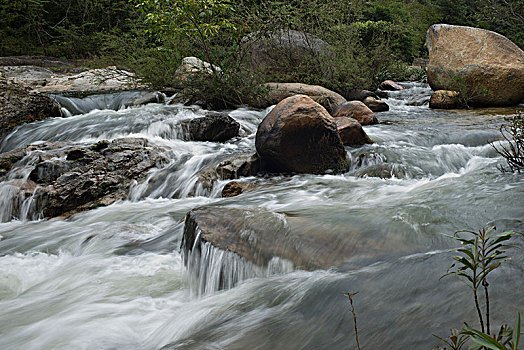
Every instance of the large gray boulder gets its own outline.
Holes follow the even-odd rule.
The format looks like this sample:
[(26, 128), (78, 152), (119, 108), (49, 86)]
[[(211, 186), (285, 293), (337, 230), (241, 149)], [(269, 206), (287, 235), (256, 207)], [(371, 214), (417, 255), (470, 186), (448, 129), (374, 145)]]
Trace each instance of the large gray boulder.
[(60, 106), (50, 97), (35, 92), (31, 92), (29, 88), (0, 77), (0, 135), (4, 134), (16, 126), (25, 123), (52, 117), (60, 117), (61, 113)]
[(265, 170), (277, 172), (306, 173), (324, 173), (329, 170), (335, 173), (347, 171), (348, 167), (348, 162), (346, 153), (337, 131), (336, 123), (326, 109), (305, 95), (296, 95), (287, 98), (280, 102), (264, 119), (259, 125), (256, 135), (255, 145), (262, 162), (262, 166)]
[(452, 90), (459, 91), (464, 99), (468, 100), (471, 105), (496, 106), (515, 105), (524, 99), (524, 51), (504, 36), (491, 31), (476, 28), (443, 24), (435, 24), (428, 29), (426, 40), (426, 44), (429, 54), (429, 62), (427, 68), (428, 82), (433, 90)]
[[(294, 30), (286, 30), (282, 29), (267, 33), (253, 33), (243, 38), (242, 42), (247, 51), (251, 66), (259, 71), (270, 73), (284, 69), (284, 70), (306, 64), (310, 64), (312, 60), (324, 63), (326, 62), (319, 59), (325, 55), (330, 55), (330, 46), (326, 42), (314, 35)], [(329, 70), (327, 65), (325, 68), (325, 74), (329, 76)]]

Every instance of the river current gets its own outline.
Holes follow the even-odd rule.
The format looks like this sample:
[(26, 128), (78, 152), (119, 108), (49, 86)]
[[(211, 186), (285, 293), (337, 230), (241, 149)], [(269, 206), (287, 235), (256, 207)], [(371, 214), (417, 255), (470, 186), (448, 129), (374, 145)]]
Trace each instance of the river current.
[[(477, 230), (486, 225), (496, 225), (498, 230), (524, 230), (524, 175), (498, 171), (504, 161), (488, 142), (499, 137), (499, 126), (515, 109), (500, 108), (456, 111), (430, 110), (427, 105), (411, 106), (407, 104), (430, 94), (428, 86), (408, 83), (409, 89), (389, 94), (390, 111), (376, 114), (381, 124), (363, 127), (375, 143), (361, 148), (347, 148), (351, 163), (349, 172), (339, 175), (299, 175), (257, 179), (257, 188), (233, 198), (220, 198), (220, 192), (225, 182), (219, 181), (211, 193), (195, 187), (199, 171), (231, 155), (253, 152), (256, 127), (270, 110), (239, 109), (227, 112), (241, 124), (241, 136), (224, 143), (182, 141), (179, 121), (204, 114), (199, 106), (152, 104), (124, 109), (125, 100), (137, 97), (137, 93), (103, 95), (80, 99), (57, 97), (69, 117), (49, 119), (21, 126), (0, 140), (0, 152), (43, 141), (65, 141), (75, 144), (89, 144), (121, 137), (141, 137), (165, 148), (170, 161), (166, 168), (154, 170), (145, 184), (133, 186), (127, 200), (62, 219), (7, 218), (0, 226), (0, 349), (355, 349), (353, 321), (345, 291), (360, 292), (354, 298), (361, 348), (366, 349), (429, 349), (438, 343), (432, 334), (447, 336), (450, 328), (461, 328), (464, 322), (478, 326), (470, 289), (452, 277), (440, 278), (451, 264), (456, 242), (444, 236), (460, 229)], [(243, 260), (209, 248), (206, 268), (212, 271), (218, 259), (226, 259), (245, 272), (243, 281), (226, 290), (218, 290), (206, 280), (196, 282), (184, 264), (180, 248), (185, 214), (193, 208), (205, 205), (265, 210), (286, 217), (301, 218), (293, 221), (294, 229), (335, 240), (343, 236), (348, 259), (344, 268), (312, 271), (281, 269), (272, 273), (261, 272)], [(524, 255), (518, 249), (509, 249), (511, 259), (489, 277), (493, 328), (514, 320), (518, 310), (524, 315)], [(522, 248), (522, 240), (514, 242)]]

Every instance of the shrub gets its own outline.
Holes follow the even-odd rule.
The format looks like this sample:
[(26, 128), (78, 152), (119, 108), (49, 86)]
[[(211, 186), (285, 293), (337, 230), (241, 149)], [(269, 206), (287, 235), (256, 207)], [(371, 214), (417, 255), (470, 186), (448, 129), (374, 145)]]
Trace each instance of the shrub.
[[(490, 144), (498, 154), (504, 157), (511, 172), (515, 171), (519, 172), (524, 171), (524, 116), (521, 111), (514, 116), (509, 118), (505, 118), (506, 123), (501, 125), (500, 130), (503, 140), (507, 142), (506, 144), (501, 144), (497, 147), (492, 141)], [(504, 173), (507, 169), (501, 166), (500, 168)]]

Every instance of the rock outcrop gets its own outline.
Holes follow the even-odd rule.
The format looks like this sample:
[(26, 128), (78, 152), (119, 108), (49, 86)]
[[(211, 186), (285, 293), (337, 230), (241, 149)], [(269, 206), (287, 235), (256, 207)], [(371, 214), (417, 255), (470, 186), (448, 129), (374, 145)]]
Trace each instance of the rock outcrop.
[(343, 172), (348, 169), (348, 162), (346, 153), (337, 131), (336, 123), (326, 109), (305, 95), (296, 95), (287, 98), (280, 102), (264, 119), (260, 124), (257, 131), (255, 143), (257, 152), (261, 159), (262, 167), (268, 171), (298, 173), (324, 173), (329, 170), (336, 173)]
[(195, 57), (184, 57), (180, 65), (175, 72), (175, 79), (180, 81), (184, 81), (192, 76), (204, 74), (208, 75), (213, 73), (213, 71), (220, 71), (220, 68), (209, 63), (199, 59)]
[(60, 107), (52, 98), (35, 92), (31, 92), (29, 88), (23, 86), (7, 80), (0, 77), (0, 135), (4, 134), (16, 126), (25, 123), (52, 117), (61, 117), (61, 112)]
[(187, 139), (194, 141), (224, 142), (239, 135), (240, 124), (226, 113), (220, 112), (207, 112), (205, 116), (196, 118), (182, 122), (182, 127), (187, 130)]
[(504, 36), (491, 31), (476, 28), (443, 24), (435, 24), (428, 29), (426, 40), (426, 46), (429, 52), (429, 63), (427, 69), (428, 82), (433, 90), (453, 90), (461, 92), (471, 105), (494, 106), (515, 105), (524, 99), (524, 51)]
[(305, 95), (309, 97), (321, 105), (331, 114), (339, 105), (346, 102), (345, 98), (339, 94), (321, 86), (298, 83), (269, 83), (265, 85), (268, 90), (267, 96), (265, 100), (260, 102), (257, 107), (264, 108), (278, 103), (288, 97), (300, 94)]
[(361, 146), (365, 144), (369, 144), (374, 143), (365, 132), (363, 129), (361, 124), (355, 119), (348, 117), (338, 117), (334, 118), (337, 126), (337, 130), (344, 145), (347, 146), (356, 147)]
[(149, 171), (156, 167), (161, 167), (169, 162), (163, 154), (164, 150), (156, 146), (149, 145), (147, 140), (143, 139), (125, 138), (112, 141), (102, 141), (90, 146), (70, 146), (61, 142), (54, 142), (28, 146), (23, 148), (0, 154), (0, 163), (3, 169), (4, 177), (21, 160), (26, 162), (26, 166), (32, 166), (27, 183), (20, 180), (7, 181), (2, 184), (16, 187), (27, 196), (32, 196), (34, 210), (42, 213), (43, 217), (52, 217), (71, 214), (75, 212), (113, 203), (117, 200), (126, 198), (131, 184), (135, 181), (139, 183), (146, 179)]
[(377, 124), (378, 120), (376, 116), (371, 109), (366, 106), (363, 102), (357, 101), (350, 101), (340, 105), (336, 109), (332, 114), (334, 118), (346, 117), (355, 119), (362, 125), (368, 125)]

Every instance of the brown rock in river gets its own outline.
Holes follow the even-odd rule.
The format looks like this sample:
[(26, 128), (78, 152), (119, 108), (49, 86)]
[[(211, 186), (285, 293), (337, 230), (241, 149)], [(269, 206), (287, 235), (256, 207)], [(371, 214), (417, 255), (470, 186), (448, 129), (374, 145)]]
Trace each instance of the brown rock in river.
[(388, 111), (389, 109), (389, 105), (383, 101), (370, 96), (367, 96), (363, 101), (363, 102), (371, 111), (375, 112), (379, 112)]
[(267, 107), (278, 103), (288, 97), (299, 94), (308, 96), (316, 102), (323, 106), (330, 114), (340, 105), (347, 101), (344, 97), (337, 93), (321, 86), (296, 83), (268, 83), (264, 85), (268, 88), (268, 95), (265, 101), (261, 101), (260, 107)]
[(345, 146), (361, 146), (365, 144), (369, 144), (374, 143), (365, 132), (362, 127), (360, 123), (356, 120), (352, 118), (344, 117), (339, 117), (334, 119), (337, 125), (338, 132), (342, 141)]
[(455, 109), (463, 107), (460, 102), (459, 98), (460, 94), (456, 91), (438, 90), (431, 96), (429, 103), (429, 108), (440, 109)]
[(356, 119), (361, 125), (368, 125), (377, 124), (378, 120), (372, 110), (367, 107), (363, 102), (357, 101), (350, 101), (345, 103), (344, 103), (337, 108), (332, 115), (336, 118), (344, 117)]
[(380, 89), (383, 90), (395, 91), (404, 89), (404, 87), (397, 83), (391, 80), (384, 80), (379, 86)]
[(487, 105), (492, 106), (515, 105), (524, 99), (524, 52), (515, 44), (505, 37), (494, 32), (476, 28), (443, 24), (435, 24), (428, 29), (426, 40), (426, 46), (429, 52), (429, 63), (427, 69), (428, 82), (433, 90), (457, 90), (468, 94), (464, 98), (469, 99), (473, 105)]
[(319, 174), (330, 170), (336, 173), (345, 172), (348, 168), (348, 162), (346, 153), (337, 130), (335, 121), (324, 108), (309, 97), (304, 95), (296, 95), (287, 98), (280, 102), (264, 119), (260, 124), (257, 131), (255, 143), (257, 151), (261, 159), (264, 170), (279, 172), (314, 173)]

